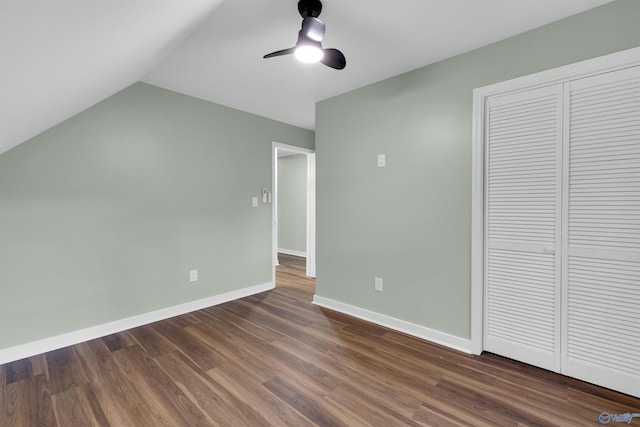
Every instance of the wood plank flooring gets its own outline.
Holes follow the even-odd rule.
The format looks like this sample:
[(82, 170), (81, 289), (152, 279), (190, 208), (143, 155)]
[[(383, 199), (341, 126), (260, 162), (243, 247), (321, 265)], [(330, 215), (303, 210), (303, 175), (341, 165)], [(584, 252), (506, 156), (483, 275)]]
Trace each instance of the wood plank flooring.
[(603, 410), (611, 413), (640, 412), (640, 400), (487, 353), (481, 356), (467, 355), (312, 305), (314, 281), (304, 277), (304, 259), (282, 255), (275, 290), (0, 366), (0, 426), (354, 426), (578, 426), (599, 425), (598, 416)]

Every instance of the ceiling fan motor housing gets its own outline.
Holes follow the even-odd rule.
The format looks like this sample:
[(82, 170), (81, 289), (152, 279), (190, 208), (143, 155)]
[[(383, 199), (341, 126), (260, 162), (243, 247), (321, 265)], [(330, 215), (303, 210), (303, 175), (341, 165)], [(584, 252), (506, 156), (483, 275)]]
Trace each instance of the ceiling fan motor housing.
[(312, 17), (317, 18), (320, 14), (322, 10), (322, 4), (320, 0), (300, 0), (298, 3), (298, 9), (299, 13), (303, 18), (308, 17)]

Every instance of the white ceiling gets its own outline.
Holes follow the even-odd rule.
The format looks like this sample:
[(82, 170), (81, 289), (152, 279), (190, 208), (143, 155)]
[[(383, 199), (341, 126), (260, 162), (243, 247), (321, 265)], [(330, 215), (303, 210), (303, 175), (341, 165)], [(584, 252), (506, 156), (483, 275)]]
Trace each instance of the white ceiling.
[(0, 0), (0, 149), (1, 153), (80, 112), (138, 81), (178, 45), (220, 4), (223, 0)]
[(165, 88), (305, 128), (314, 129), (315, 102), (358, 88), (497, 41), (606, 3), (612, 0), (324, 0), (320, 18), (327, 23), (323, 46), (339, 48), (347, 58), (347, 67), (340, 71), (319, 64), (309, 65), (299, 63), (291, 56), (262, 59), (264, 54), (294, 45), (301, 22), (297, 9), (297, 0), (0, 0), (0, 153), (63, 121), (139, 80)]

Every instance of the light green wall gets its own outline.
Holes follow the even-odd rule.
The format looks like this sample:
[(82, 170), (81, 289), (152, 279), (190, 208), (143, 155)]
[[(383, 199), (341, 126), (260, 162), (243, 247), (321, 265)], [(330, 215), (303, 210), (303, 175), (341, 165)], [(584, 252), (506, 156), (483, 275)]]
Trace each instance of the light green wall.
[[(313, 149), (314, 133), (141, 83), (136, 84), (0, 156), (0, 349), (271, 281), (271, 206), (266, 203), (252, 209), (251, 196), (260, 196), (262, 187), (270, 187), (272, 140)], [(190, 269), (199, 269), (199, 280), (193, 284), (188, 281)]]
[[(464, 338), (470, 338), (470, 243), (471, 219), (472, 92), (475, 88), (640, 45), (640, 0), (621, 0), (494, 44), (319, 103), (316, 109), (317, 194), (317, 295), (349, 304)], [(384, 278), (384, 293), (373, 291), (374, 276)], [(376, 158), (378, 153), (386, 153), (387, 168), (377, 168)]]
[(306, 232), (307, 176), (307, 156), (299, 154), (278, 158), (278, 248), (302, 252), (306, 252)]

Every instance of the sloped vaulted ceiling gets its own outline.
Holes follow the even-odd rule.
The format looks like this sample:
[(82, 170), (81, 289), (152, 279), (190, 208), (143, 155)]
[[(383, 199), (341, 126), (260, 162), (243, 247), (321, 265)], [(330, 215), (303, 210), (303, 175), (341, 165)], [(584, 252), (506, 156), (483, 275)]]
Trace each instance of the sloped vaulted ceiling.
[(0, 149), (1, 153), (97, 103), (139, 80), (180, 43), (220, 4), (223, 0), (0, 0)]
[(0, 154), (140, 80), (157, 86), (309, 129), (314, 128), (315, 102), (466, 52), (606, 3), (612, 0), (323, 0), (322, 18), (328, 26), (323, 46), (339, 48), (347, 57), (347, 69), (338, 71), (316, 64), (299, 64), (291, 56), (262, 60), (264, 53), (294, 45), (301, 22), (294, 0), (0, 0)]

